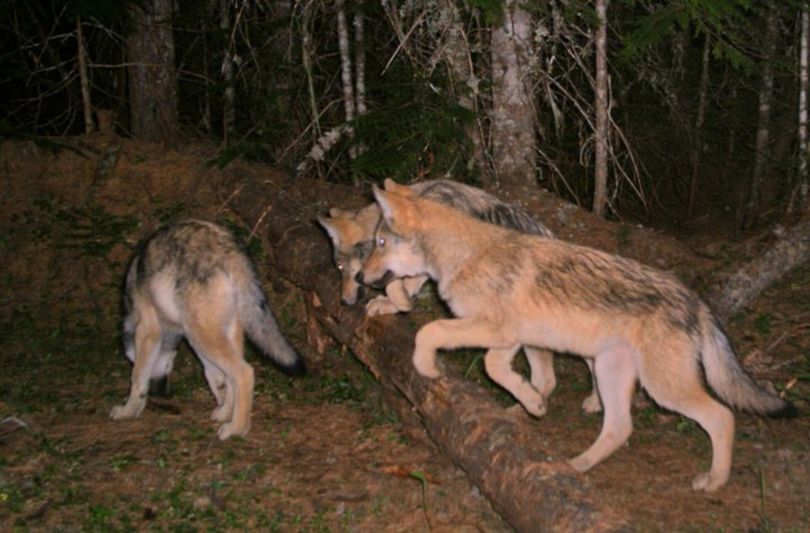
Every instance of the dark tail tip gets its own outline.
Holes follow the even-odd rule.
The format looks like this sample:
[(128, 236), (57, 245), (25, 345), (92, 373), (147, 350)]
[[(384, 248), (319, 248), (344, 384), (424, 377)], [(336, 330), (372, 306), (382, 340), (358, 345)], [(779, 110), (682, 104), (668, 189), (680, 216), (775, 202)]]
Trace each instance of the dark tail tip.
[(280, 369), (287, 375), (295, 377), (299, 377), (305, 375), (307, 371), (306, 365), (304, 359), (298, 356), (295, 361), (295, 362), (290, 365), (279, 365)]
[(768, 416), (772, 418), (790, 419), (798, 417), (800, 413), (797, 407), (792, 402), (786, 401), (783, 407), (775, 411), (768, 413)]

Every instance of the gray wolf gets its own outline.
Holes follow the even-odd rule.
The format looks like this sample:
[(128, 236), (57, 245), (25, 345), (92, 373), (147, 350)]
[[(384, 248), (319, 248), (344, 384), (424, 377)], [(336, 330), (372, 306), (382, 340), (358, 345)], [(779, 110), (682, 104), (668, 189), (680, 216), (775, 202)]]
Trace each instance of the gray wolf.
[(113, 408), (110, 415), (115, 420), (139, 417), (146, 404), (150, 381), (164, 380), (172, 369), (178, 343), (184, 336), (202, 363), (204, 374), (217, 405), (211, 415), (212, 419), (223, 424), (218, 429), (218, 437), (223, 440), (235, 435), (243, 436), (249, 431), (254, 387), (254, 370), (243, 358), (244, 331), (260, 350), (283, 370), (294, 375), (304, 373), (304, 362), (281, 333), (249, 259), (226, 229), (212, 223), (195, 220), (185, 220), (159, 229), (143, 244), (130, 265), (125, 284), (123, 339), (125, 354), (133, 364), (130, 395), (125, 404)]
[[(631, 400), (637, 379), (657, 404), (695, 420), (709, 435), (713, 452), (710, 470), (695, 477), (691, 486), (696, 490), (715, 491), (728, 481), (734, 438), (734, 415), (727, 405), (762, 414), (790, 416), (795, 413), (795, 406), (763, 390), (741, 366), (718, 323), (704, 303), (673, 276), (618, 256), (552, 239), (520, 233), (481, 222), (388, 181), (385, 192), (375, 187), (374, 193), (384, 218), (375, 236), (375, 248), (361, 270), (360, 279), (369, 284), (390, 275), (399, 276), (428, 275), (438, 283), (438, 291), (457, 318), (437, 320), (424, 325), (416, 335), (413, 362), (418, 373), (430, 379), (440, 377), (435, 350), (477, 346), (488, 348), (484, 363), (489, 376), (515, 396), (530, 411), (545, 411), (544, 397), (511, 369), (511, 362), (521, 344), (576, 354), (593, 360), (595, 376), (604, 411), (602, 431), (591, 447), (568, 462), (577, 472), (584, 472), (601, 462), (626, 442), (632, 431)], [(723, 403), (707, 392), (706, 384), (712, 391)]]
[[(348, 305), (356, 303), (363, 286), (355, 279), (374, 247), (374, 233), (380, 221), (380, 209), (375, 202), (357, 211), (348, 211), (336, 208), (330, 209), (330, 217), (319, 217), (318, 221), (326, 230), (333, 244), (334, 261), (341, 274), (341, 303)], [(459, 210), (481, 220), (530, 234), (553, 238), (553, 233), (519, 206), (506, 203), (478, 188), (446, 179), (438, 179), (419, 182), (408, 187), (415, 195), (432, 199)], [(366, 313), (371, 316), (411, 311), (414, 297), (429, 278), (424, 275), (386, 280), (385, 295), (377, 296), (367, 304)], [(532, 384), (547, 398), (556, 386), (551, 352), (527, 346), (524, 351), (530, 366)], [(601, 410), (601, 404), (595, 386), (592, 394), (582, 403), (585, 412), (597, 412)]]

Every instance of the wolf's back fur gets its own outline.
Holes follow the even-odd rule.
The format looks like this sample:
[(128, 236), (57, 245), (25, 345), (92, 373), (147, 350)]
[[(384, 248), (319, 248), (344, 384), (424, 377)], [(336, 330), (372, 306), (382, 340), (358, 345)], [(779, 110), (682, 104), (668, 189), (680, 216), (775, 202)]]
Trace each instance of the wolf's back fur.
[(522, 232), (553, 238), (553, 233), (546, 227), (534, 219), (527, 211), (516, 204), (506, 203), (481, 189), (450, 180), (441, 179), (415, 183), (410, 186), (420, 197), (431, 199), (459, 210), (483, 221)]
[(249, 259), (227, 230), (208, 221), (186, 220), (161, 228), (145, 241), (130, 265), (125, 286), (124, 346), (126, 355), (134, 363), (130, 396), (126, 404), (112, 409), (113, 419), (137, 417), (146, 404), (148, 381), (165, 379), (172, 369), (177, 344), (184, 335), (202, 362), (207, 381), (219, 405), (211, 417), (225, 423), (220, 430), (220, 438), (247, 433), (253, 390), (253, 370), (243, 359), (243, 331), (262, 352), (289, 374), (301, 374), (304, 369), (303, 362), (280, 331)]

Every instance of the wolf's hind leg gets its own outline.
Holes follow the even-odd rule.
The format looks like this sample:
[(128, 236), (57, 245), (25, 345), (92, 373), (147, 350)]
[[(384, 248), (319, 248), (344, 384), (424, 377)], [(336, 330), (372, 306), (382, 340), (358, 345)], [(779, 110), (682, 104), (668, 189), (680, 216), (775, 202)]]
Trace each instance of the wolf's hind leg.
[[(712, 446), (712, 460), (710, 470), (695, 477), (692, 483), (693, 490), (703, 490), (709, 492), (716, 490), (727, 482), (731, 468), (735, 425), (733, 412), (710, 396), (704, 388), (695, 357), (684, 357), (666, 368), (642, 368), (641, 381), (650, 396), (662, 407), (678, 412), (696, 421), (710, 437)], [(667, 352), (682, 353), (690, 347), (685, 343), (666, 347)]]
[(511, 393), (524, 407), (529, 413), (537, 417), (543, 416), (546, 411), (545, 399), (532, 384), (528, 383), (521, 375), (513, 370), (511, 364), (514, 357), (521, 346), (516, 344), (514, 347), (506, 349), (490, 349), (485, 356), (485, 368), (487, 373), (493, 380)]
[(606, 458), (626, 442), (632, 432), (631, 405), (637, 374), (634, 348), (623, 342), (618, 342), (595, 357), (594, 370), (604, 408), (604, 416), (602, 429), (597, 439), (588, 450), (568, 462), (578, 472), (585, 472)]
[[(209, 385), (214, 381), (214, 386), (219, 393), (212, 391), (219, 405), (210, 416), (216, 420), (226, 422), (220, 426), (218, 434), (221, 441), (235, 435), (244, 436), (250, 428), (250, 415), (253, 405), (253, 391), (254, 379), (253, 368), (242, 359), (243, 343), (242, 328), (235, 324), (224, 327), (214, 323), (197, 326), (194, 331), (201, 332), (189, 339), (203, 363)], [(222, 390), (221, 379), (225, 379), (224, 400), (221, 395)]]
[(154, 312), (143, 311), (140, 315), (139, 320), (134, 332), (134, 358), (131, 379), (130, 394), (125, 404), (113, 407), (110, 413), (111, 418), (118, 420), (139, 417), (146, 405), (149, 387), (149, 381), (153, 372), (153, 368), (160, 352), (160, 328), (159, 321)]
[(556, 386), (556, 377), (553, 365), (553, 354), (548, 350), (525, 346), (523, 347), (530, 369), (530, 380), (535, 389), (546, 399), (550, 396)]
[(597, 413), (602, 411), (602, 404), (599, 396), (599, 392), (594, 367), (594, 360), (590, 358), (586, 358), (585, 361), (588, 367), (591, 376), (592, 388), (591, 394), (583, 401), (581, 407), (584, 412), (590, 414)]
[(224, 373), (212, 363), (205, 358), (201, 356), (200, 359), (203, 365), (205, 378), (216, 401), (217, 407), (211, 412), (211, 419), (220, 422), (225, 422), (231, 419), (233, 410), (233, 390), (228, 385), (226, 377)]
[(167, 397), (170, 391), (169, 382), (169, 376), (172, 372), (174, 363), (177, 353), (177, 346), (182, 336), (175, 333), (163, 333), (161, 337), (159, 354), (153, 366), (149, 382), (149, 396), (158, 396)]

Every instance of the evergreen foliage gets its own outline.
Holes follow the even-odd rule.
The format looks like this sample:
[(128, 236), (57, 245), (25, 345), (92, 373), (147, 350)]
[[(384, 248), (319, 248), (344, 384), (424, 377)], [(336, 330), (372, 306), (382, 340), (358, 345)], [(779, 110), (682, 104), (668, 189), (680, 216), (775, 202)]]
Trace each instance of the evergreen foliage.
[(356, 120), (354, 144), (363, 151), (351, 164), (351, 172), (380, 181), (389, 176), (398, 181), (407, 181), (418, 175), (449, 176), (462, 181), (474, 180), (473, 170), (469, 164), (471, 156), (471, 143), (467, 136), (467, 128), (475, 119), (474, 113), (458, 104), (457, 100), (448, 94), (446, 80), (434, 75), (433, 79), (420, 79), (405, 62), (385, 74), (384, 83), (375, 88), (374, 99), (382, 104)]

